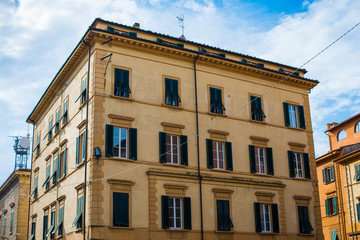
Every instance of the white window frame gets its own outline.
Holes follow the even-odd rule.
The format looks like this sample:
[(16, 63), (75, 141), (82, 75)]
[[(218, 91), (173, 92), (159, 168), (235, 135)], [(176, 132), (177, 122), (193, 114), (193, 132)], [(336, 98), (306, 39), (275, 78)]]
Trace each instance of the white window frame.
[(289, 119), (290, 127), (298, 128), (299, 126), (298, 121), (297, 106), (295, 105), (289, 104), (288, 107), (289, 115)]
[[(166, 163), (171, 164), (179, 164), (179, 137), (178, 135), (166, 134), (166, 138), (168, 135), (170, 138), (170, 144), (167, 142), (167, 138), (166, 141), (166, 146), (170, 145), (170, 152), (168, 150), (166, 153)], [(173, 139), (175, 138), (177, 139), (176, 144), (173, 143)], [(170, 154), (170, 161), (169, 163), (167, 158)], [(174, 151), (176, 151), (176, 155), (175, 156)]]
[[(266, 174), (266, 164), (265, 153), (265, 149), (260, 147), (255, 147), (255, 153), (256, 169), (256, 173), (261, 174)], [(261, 164), (262, 161), (263, 163), (263, 167), (262, 169), (260, 168)], [(261, 155), (261, 151), (262, 153), (262, 158)], [(259, 168), (259, 172), (258, 170)]]
[[(294, 156), (294, 165), (295, 173), (295, 177), (300, 178), (304, 178), (304, 173), (303, 160), (302, 153), (296, 153), (295, 151)], [(300, 164), (300, 169), (299, 167)]]
[[(223, 169), (221, 170), (225, 169), (224, 150), (224, 142), (218, 141), (213, 141), (213, 144), (214, 142), (216, 147), (214, 150), (214, 144), (213, 147), (213, 161), (217, 162), (214, 165), (214, 169)], [(222, 147), (222, 152), (220, 152), (219, 145), (223, 146)], [(222, 161), (222, 168), (220, 166), (220, 161)], [(223, 158), (221, 159), (220, 160), (220, 155)], [(215, 150), (215, 155), (214, 153)]]
[[(183, 211), (182, 200), (184, 199), (177, 197), (169, 197), (169, 201), (172, 201), (174, 206), (172, 209), (169, 204), (169, 212), (172, 211), (173, 211), (173, 219), (169, 216), (170, 225), (170, 229), (182, 229), (183, 221)], [(177, 216), (176, 213), (176, 209), (180, 209), (180, 216)], [(180, 219), (180, 226), (177, 226), (176, 221), (178, 219)], [(179, 200), (179, 206), (176, 206), (176, 200)]]
[[(115, 140), (115, 130), (118, 129), (119, 133), (119, 138), (118, 136), (119, 142), (119, 147), (118, 145), (119, 151), (119, 153), (116, 157), (114, 150), (112, 151), (114, 152), (114, 156), (113, 157), (124, 159), (127, 159), (128, 157), (128, 153), (129, 137), (128, 130), (127, 128), (115, 127), (114, 128), (113, 140)], [(125, 137), (126, 143), (126, 147), (125, 145), (126, 150), (125, 152), (125, 156), (121, 156), (121, 147), (122, 135), (122, 131), (125, 131), (126, 135)], [(113, 149), (116, 148), (115, 147), (113, 143)], [(115, 141), (114, 142), (115, 144)]]
[[(266, 204), (260, 203), (260, 207), (261, 225), (261, 232), (271, 232), (271, 211), (270, 204)], [(267, 223), (269, 227), (267, 230)]]

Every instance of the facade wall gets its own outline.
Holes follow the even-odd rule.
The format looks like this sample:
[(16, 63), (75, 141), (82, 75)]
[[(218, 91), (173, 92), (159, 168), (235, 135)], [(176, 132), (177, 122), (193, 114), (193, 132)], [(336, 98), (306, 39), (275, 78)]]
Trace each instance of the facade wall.
[[(339, 126), (329, 131), (328, 132), (330, 146), (330, 150), (333, 150), (341, 148), (340, 147), (349, 145), (360, 142), (360, 130), (359, 132), (355, 132), (355, 127), (358, 122), (359, 122), (360, 118), (358, 117), (357, 117), (345, 122)], [(337, 137), (339, 133), (343, 129), (346, 133), (347, 137), (339, 141)]]

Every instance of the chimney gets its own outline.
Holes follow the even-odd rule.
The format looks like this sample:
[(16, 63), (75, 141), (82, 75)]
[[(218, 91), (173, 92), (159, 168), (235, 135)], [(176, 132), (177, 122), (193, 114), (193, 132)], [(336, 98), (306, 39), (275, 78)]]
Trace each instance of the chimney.
[(140, 28), (140, 24), (136, 22), (135, 22), (132, 27), (135, 28)]

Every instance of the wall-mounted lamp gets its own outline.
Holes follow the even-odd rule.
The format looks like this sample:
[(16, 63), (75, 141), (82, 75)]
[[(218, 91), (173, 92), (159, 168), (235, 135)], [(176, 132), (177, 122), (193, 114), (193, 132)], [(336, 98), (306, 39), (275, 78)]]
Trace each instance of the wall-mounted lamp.
[(103, 156), (102, 155), (101, 151), (99, 147), (95, 147), (97, 148), (94, 148), (94, 154), (97, 159), (97, 164), (99, 159), (99, 158)]

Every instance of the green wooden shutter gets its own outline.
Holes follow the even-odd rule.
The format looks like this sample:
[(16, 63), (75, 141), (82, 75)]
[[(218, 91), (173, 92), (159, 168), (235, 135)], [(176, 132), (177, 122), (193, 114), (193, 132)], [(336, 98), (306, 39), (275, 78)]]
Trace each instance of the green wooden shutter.
[(113, 226), (122, 227), (129, 227), (129, 194), (127, 193), (122, 193), (114, 192), (113, 195)]
[(61, 157), (61, 153), (59, 153), (58, 156), (58, 160), (57, 167), (58, 165), (57, 175), (57, 179), (58, 181), (61, 177), (60, 175), (61, 161), (62, 161)]
[(225, 146), (226, 162), (226, 169), (232, 171), (233, 171), (233, 164), (232, 147), (232, 143), (230, 142), (225, 142)]
[(159, 156), (160, 154), (159, 159), (160, 163), (166, 163), (166, 133), (162, 132), (159, 132)]
[(165, 104), (170, 105), (171, 105), (171, 79), (165, 78)]
[(274, 175), (273, 158), (273, 155), (272, 148), (266, 148), (266, 152), (267, 168), (267, 174), (272, 175)]
[(333, 213), (336, 214), (337, 214), (337, 198), (335, 195), (332, 199), (333, 203)]
[(310, 169), (309, 156), (307, 153), (303, 153), (304, 164), (305, 178), (310, 179), (311, 179)]
[(210, 139), (206, 139), (207, 149), (207, 166), (209, 169), (213, 169), (214, 168), (213, 159), (213, 146), (212, 148), (213, 141)]
[(137, 160), (137, 129), (135, 128), (129, 128), (129, 158), (135, 160)]
[(87, 134), (86, 129), (83, 134), (82, 141), (82, 159), (83, 163), (86, 159), (85, 160), (86, 154), (87, 145), (86, 147), (87, 144)]
[(323, 180), (323, 184), (326, 184), (326, 174), (325, 169), (322, 169)]
[(358, 203), (356, 204), (357, 214), (357, 221), (360, 222), (360, 203)]
[(285, 126), (290, 126), (290, 122), (289, 111), (288, 103), (284, 102), (283, 101), (284, 114)]
[(273, 232), (275, 233), (279, 233), (279, 223), (278, 212), (278, 208), (277, 204), (271, 204), (271, 212), (272, 218)]
[(329, 210), (328, 199), (325, 199), (325, 206), (326, 212), (326, 216), (329, 216)]
[(52, 181), (53, 179), (53, 183), (56, 183), (57, 177), (57, 164), (58, 160), (57, 162), (57, 156), (53, 161), (53, 177)]
[(122, 75), (120, 69), (116, 68), (114, 70), (114, 95), (116, 96), (120, 96), (121, 86), (121, 81)]
[(250, 101), (251, 111), (252, 117), (251, 115), (252, 120), (256, 120), (256, 109), (255, 111), (256, 107), (256, 96), (250, 96)]
[(249, 145), (249, 151), (250, 167), (250, 172), (252, 173), (256, 173), (256, 167), (255, 152), (255, 147), (253, 145)]
[(289, 169), (289, 173), (290, 177), (293, 177), (291, 178), (295, 177), (294, 161), (294, 153), (292, 151), (288, 151), (288, 155)]
[(66, 170), (67, 160), (67, 147), (66, 149), (65, 147), (64, 151), (63, 155), (64, 153), (63, 160), (63, 176), (67, 175), (66, 174)]
[(183, 135), (180, 135), (180, 149), (181, 165), (189, 166), (188, 165), (188, 151), (187, 136)]
[(184, 214), (184, 229), (192, 230), (191, 213), (191, 198), (187, 197), (186, 197), (183, 198)]
[(169, 200), (168, 196), (161, 196), (161, 200), (162, 216), (162, 228), (165, 229), (169, 229), (170, 225), (169, 218)]
[(75, 155), (76, 159), (76, 165), (80, 164), (79, 163), (79, 151), (80, 141), (80, 137), (79, 135), (76, 139), (76, 157)]
[(179, 102), (181, 102), (179, 95), (178, 86), (178, 81), (176, 80), (171, 80), (173, 81), (173, 85), (172, 94), (174, 98), (175, 102), (175, 106), (179, 106)]
[(260, 203), (255, 202), (254, 204), (254, 208), (255, 222), (255, 228), (256, 232), (261, 232), (261, 222)]
[(48, 228), (48, 215), (44, 215), (43, 220), (43, 240), (46, 240), (47, 239), (46, 236)]
[(330, 181), (333, 182), (334, 180), (334, 166), (332, 166), (334, 165), (330, 166)]
[(225, 226), (223, 225), (225, 225), (224, 212), (224, 206), (223, 206), (225, 201), (223, 200), (219, 200), (215, 201), (217, 202), (217, 221), (218, 229), (219, 231), (223, 231)]
[(108, 157), (113, 157), (113, 133), (114, 129), (113, 125), (110, 125), (106, 124), (106, 132), (105, 149), (105, 156)]
[(298, 105), (298, 110), (299, 120), (299, 124), (300, 128), (304, 129), (306, 128), (305, 119), (304, 111), (304, 107), (300, 105)]
[(14, 232), (13, 231), (13, 225), (14, 215), (14, 211), (12, 208), (10, 216), (10, 233)]

